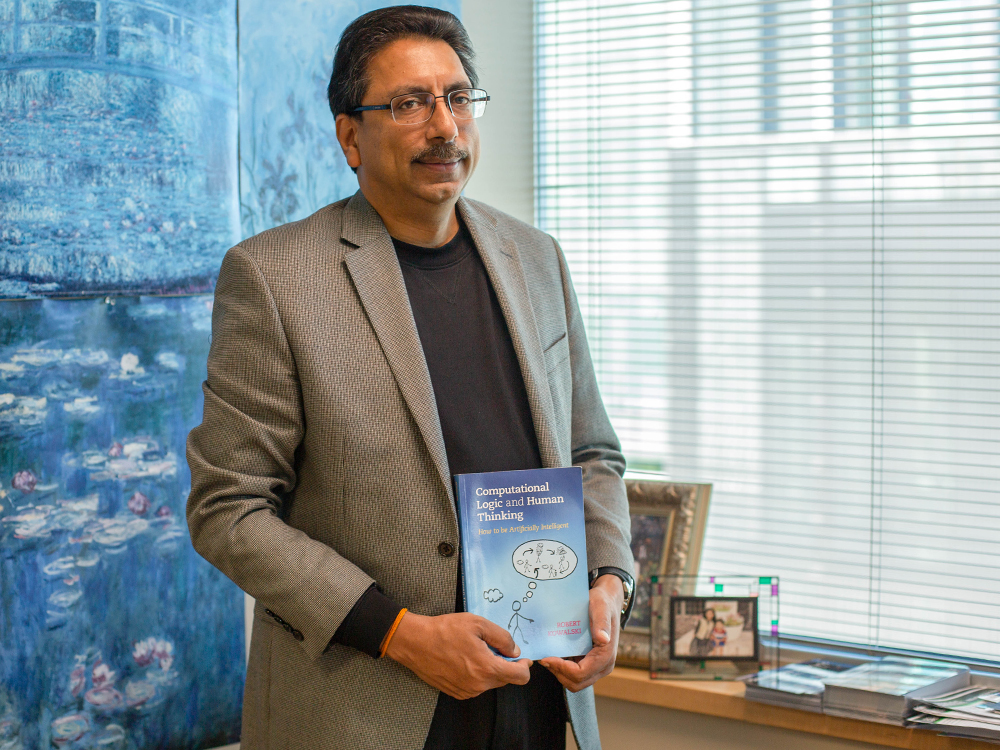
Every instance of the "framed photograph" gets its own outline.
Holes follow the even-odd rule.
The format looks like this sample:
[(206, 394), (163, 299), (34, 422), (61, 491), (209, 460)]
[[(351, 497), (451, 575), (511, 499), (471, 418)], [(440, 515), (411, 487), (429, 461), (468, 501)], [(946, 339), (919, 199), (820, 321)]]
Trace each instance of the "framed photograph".
[(759, 651), (757, 598), (751, 597), (724, 598), (718, 597), (675, 596), (670, 599), (669, 615), (670, 619), (670, 659), (682, 661), (759, 661)]
[(623, 666), (649, 667), (651, 613), (650, 576), (694, 576), (698, 572), (712, 486), (708, 484), (677, 483), (653, 474), (629, 473), (625, 479), (631, 515), (631, 546), (635, 564), (635, 602), (630, 620), (620, 636), (617, 663)]

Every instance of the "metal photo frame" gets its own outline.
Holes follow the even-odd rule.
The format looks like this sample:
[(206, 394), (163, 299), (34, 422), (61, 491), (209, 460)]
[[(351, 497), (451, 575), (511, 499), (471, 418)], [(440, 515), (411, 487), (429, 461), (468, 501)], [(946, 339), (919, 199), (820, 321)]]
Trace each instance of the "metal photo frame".
[(650, 668), (651, 576), (695, 576), (698, 572), (712, 488), (711, 484), (673, 482), (660, 475), (630, 473), (625, 479), (632, 523), (632, 550), (636, 563), (635, 605), (629, 622), (620, 635), (616, 664), (623, 666)]

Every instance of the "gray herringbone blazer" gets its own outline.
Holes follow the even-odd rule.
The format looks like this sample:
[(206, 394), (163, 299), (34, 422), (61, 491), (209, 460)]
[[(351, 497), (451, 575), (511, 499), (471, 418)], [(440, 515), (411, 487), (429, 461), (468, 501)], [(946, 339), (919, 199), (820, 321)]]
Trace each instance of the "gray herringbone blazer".
[[(360, 192), (303, 220), (262, 233), (228, 251), (216, 287), (203, 423), (188, 436), (188, 459), (193, 477), (187, 516), (195, 549), (257, 600), (245, 693), (242, 750), (421, 749), (435, 709), (437, 692), (395, 662), (329, 643), (342, 620), (373, 580), (393, 599), (416, 613), (436, 615), (454, 611), (458, 556), (441, 556), (439, 543), (459, 544), (450, 476), (432, 386), (391, 239), (378, 215)], [(588, 565), (631, 569), (628, 513), (619, 446), (600, 399), (581, 319), (561, 251), (548, 235), (475, 201), (463, 199), (458, 204), (494, 286), (518, 355), (544, 466), (582, 465), (585, 486)], [(573, 727), (581, 749), (600, 748), (591, 689), (567, 696)], [(285, 629), (263, 611), (267, 607), (290, 626)]]

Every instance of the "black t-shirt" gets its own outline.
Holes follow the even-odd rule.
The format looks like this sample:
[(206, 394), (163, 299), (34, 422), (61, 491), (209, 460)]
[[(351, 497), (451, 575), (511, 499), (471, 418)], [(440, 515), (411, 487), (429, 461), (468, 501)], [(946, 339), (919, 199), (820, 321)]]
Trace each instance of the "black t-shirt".
[(513, 345), (502, 311), (484, 265), (464, 224), (450, 242), (440, 248), (423, 248), (393, 239), (433, 386), (451, 474), (542, 468), (542, 464), (524, 382)]

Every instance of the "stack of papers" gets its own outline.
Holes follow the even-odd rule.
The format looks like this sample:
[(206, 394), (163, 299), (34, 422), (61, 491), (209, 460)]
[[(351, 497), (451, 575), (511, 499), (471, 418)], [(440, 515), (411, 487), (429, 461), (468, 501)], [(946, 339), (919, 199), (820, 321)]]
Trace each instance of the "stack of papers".
[(907, 717), (907, 726), (934, 729), (946, 735), (986, 740), (1000, 743), (1000, 689), (980, 686), (966, 688), (940, 695), (924, 697), (913, 704), (914, 713)]
[(823, 694), (823, 712), (831, 715), (899, 725), (903, 725), (917, 700), (933, 695), (939, 695), (969, 686), (969, 668), (944, 662), (897, 657), (887, 657), (878, 661), (860, 665), (825, 679), (826, 688)]
[(825, 678), (850, 669), (851, 665), (819, 659), (815, 659), (804, 663), (787, 665), (778, 669), (762, 671), (744, 678), (746, 685), (746, 698), (758, 702), (816, 712), (821, 712)]

